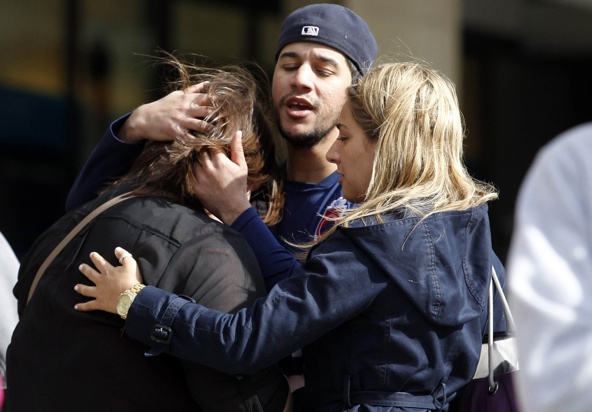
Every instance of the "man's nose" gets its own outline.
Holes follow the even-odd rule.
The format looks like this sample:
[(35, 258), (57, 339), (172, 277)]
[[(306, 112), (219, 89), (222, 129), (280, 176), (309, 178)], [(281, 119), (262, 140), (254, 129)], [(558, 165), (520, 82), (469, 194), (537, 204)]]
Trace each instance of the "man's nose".
[(314, 82), (314, 73), (311, 67), (306, 64), (302, 64), (295, 72), (293, 78), (293, 83), (294, 87), (301, 89), (312, 89)]

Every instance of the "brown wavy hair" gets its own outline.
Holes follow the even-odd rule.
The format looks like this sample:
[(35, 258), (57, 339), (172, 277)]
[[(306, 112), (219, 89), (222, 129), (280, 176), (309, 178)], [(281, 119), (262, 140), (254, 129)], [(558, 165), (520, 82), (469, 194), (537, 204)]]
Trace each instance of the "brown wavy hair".
[(135, 194), (145, 196), (149, 195), (165, 197), (177, 203), (200, 209), (204, 208), (195, 197), (193, 188), (196, 183), (193, 166), (194, 162), (199, 162), (200, 153), (204, 150), (216, 148), (229, 155), (230, 141), (236, 131), (241, 130), (243, 134), (242, 142), (248, 169), (248, 183), (256, 186), (265, 185), (270, 188), (268, 212), (263, 221), (270, 225), (279, 221), (282, 204), (279, 186), (276, 179), (279, 170), (274, 143), (278, 141), (277, 133), (271, 113), (268, 89), (268, 78), (259, 66), (251, 65), (249, 69), (236, 65), (230, 65), (219, 67), (202, 67), (184, 62), (168, 53), (166, 57), (160, 58), (158, 62), (166, 65), (177, 73), (177, 79), (169, 82), (169, 90), (184, 90), (191, 85), (208, 81), (207, 94), (213, 110), (205, 119), (211, 126), (208, 131), (191, 131), (191, 137), (185, 137), (166, 142), (150, 141), (133, 165), (129, 173), (117, 181), (115, 185), (131, 183)]

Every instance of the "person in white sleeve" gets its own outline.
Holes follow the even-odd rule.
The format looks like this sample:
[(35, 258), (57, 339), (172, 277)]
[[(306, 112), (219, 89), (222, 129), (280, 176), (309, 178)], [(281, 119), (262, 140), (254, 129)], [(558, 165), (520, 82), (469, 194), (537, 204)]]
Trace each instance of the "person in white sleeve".
[(1, 232), (0, 233), (0, 325), (0, 398), (6, 384), (6, 350), (11, 338), (12, 333), (18, 321), (17, 308), (17, 302), (12, 292), (12, 290), (16, 282), (19, 268), (19, 261), (10, 245)]
[(521, 370), (517, 375), (516, 387), (523, 412), (592, 411), (592, 293), (592, 145), (592, 122), (575, 127), (559, 135), (539, 151), (519, 191), (515, 214), (515, 226), (507, 262), (510, 301), (517, 325), (517, 335)]

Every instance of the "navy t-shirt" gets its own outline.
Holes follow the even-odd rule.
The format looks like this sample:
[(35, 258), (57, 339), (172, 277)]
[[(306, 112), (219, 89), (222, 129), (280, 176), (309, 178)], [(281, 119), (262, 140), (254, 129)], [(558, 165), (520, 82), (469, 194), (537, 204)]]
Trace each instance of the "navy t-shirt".
[[(338, 180), (341, 175), (333, 173), (319, 183), (310, 183), (287, 180), (283, 180), (283, 189), (285, 193), (285, 202), (281, 221), (276, 225), (269, 227), (270, 231), (287, 250), (294, 254), (301, 250), (296, 245), (311, 242), (327, 228), (327, 222), (323, 217), (330, 216), (335, 216), (344, 208), (352, 206), (341, 197), (342, 193)], [(267, 205), (261, 198), (255, 197), (251, 202), (260, 216), (264, 216), (267, 211)]]

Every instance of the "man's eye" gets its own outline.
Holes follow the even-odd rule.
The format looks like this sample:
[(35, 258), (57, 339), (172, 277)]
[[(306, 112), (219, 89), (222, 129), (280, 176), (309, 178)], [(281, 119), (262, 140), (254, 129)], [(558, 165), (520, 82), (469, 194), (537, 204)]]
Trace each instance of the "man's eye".
[(321, 69), (317, 70), (317, 72), (320, 75), (324, 77), (327, 77), (333, 75), (333, 72), (328, 70)]

